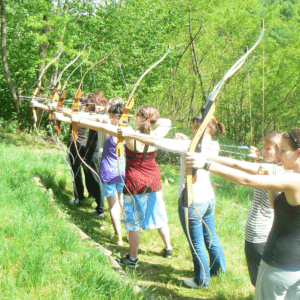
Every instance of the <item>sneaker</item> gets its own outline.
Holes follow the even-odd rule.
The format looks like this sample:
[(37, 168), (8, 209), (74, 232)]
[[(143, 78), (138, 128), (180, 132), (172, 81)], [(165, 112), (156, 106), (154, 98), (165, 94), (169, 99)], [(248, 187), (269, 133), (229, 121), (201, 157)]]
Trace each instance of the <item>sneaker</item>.
[(93, 211), (91, 214), (95, 216), (97, 216), (101, 218), (104, 218), (104, 213), (100, 213), (96, 211)]
[(120, 239), (119, 235), (113, 235), (113, 237), (112, 235), (110, 239), (111, 241), (111, 242), (115, 244), (120, 246), (123, 245), (123, 241)]
[(194, 280), (195, 279), (186, 279), (182, 282), (184, 282), (184, 284), (190, 288), (194, 289), (198, 289), (202, 288), (204, 289), (208, 289), (208, 286), (204, 286), (204, 285), (202, 286), (197, 284)]
[(171, 250), (167, 250), (164, 246), (164, 248), (162, 252), (163, 257), (167, 258), (171, 258), (174, 252), (173, 247)]
[(121, 265), (125, 265), (132, 269), (136, 269), (134, 268), (138, 267), (138, 259), (134, 260), (131, 259), (129, 254), (125, 257), (120, 259), (119, 262)]
[(80, 200), (77, 198), (74, 200), (69, 200), (69, 203), (72, 204), (79, 204)]

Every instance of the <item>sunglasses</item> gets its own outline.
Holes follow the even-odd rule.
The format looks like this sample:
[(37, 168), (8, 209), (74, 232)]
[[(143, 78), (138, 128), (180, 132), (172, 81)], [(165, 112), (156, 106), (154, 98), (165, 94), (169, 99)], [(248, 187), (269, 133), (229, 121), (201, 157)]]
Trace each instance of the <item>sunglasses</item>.
[(294, 143), (296, 144), (298, 148), (300, 148), (300, 144), (299, 143), (294, 136), (290, 130), (289, 132), (288, 132)]

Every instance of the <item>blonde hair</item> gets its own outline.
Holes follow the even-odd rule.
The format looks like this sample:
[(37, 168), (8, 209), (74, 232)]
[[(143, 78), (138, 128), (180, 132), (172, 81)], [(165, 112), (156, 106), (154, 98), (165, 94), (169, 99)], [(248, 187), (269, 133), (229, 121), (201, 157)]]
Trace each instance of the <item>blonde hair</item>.
[(151, 128), (153, 126), (156, 124), (158, 119), (159, 119), (160, 115), (159, 111), (157, 107), (151, 106), (147, 105), (149, 106), (142, 106), (138, 111), (136, 115), (137, 116), (139, 116), (145, 118), (145, 119), (139, 130), (141, 131), (139, 132), (146, 134), (150, 134)]
[(284, 133), (279, 131), (275, 131), (270, 133), (264, 138), (264, 143), (275, 147), (276, 150), (280, 149), (279, 148), (280, 142), (282, 137)]

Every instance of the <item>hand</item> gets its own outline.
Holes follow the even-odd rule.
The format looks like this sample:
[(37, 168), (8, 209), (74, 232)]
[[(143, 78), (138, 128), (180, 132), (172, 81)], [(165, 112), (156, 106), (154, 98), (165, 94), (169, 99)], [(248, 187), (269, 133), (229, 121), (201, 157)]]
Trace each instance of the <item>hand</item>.
[(264, 167), (260, 165), (257, 171), (257, 175), (269, 175), (269, 171), (264, 168)]
[(188, 140), (189, 139), (185, 134), (181, 133), (176, 133), (175, 135), (175, 139), (180, 140)]
[(71, 114), (71, 121), (75, 123), (79, 123), (81, 118), (78, 114)]
[(206, 161), (206, 157), (201, 154), (202, 153), (187, 152), (185, 155), (186, 161), (186, 166), (188, 167), (192, 167), (198, 169), (203, 169)]
[(54, 111), (56, 108), (57, 104), (55, 103), (49, 103), (48, 106), (50, 111)]
[(262, 156), (262, 152), (257, 148), (254, 146), (250, 146), (249, 150), (249, 154), (256, 154), (257, 157), (261, 157)]
[(126, 136), (125, 131), (124, 133), (124, 128), (120, 127), (117, 128), (117, 132), (118, 138), (122, 139), (120, 138), (125, 138)]

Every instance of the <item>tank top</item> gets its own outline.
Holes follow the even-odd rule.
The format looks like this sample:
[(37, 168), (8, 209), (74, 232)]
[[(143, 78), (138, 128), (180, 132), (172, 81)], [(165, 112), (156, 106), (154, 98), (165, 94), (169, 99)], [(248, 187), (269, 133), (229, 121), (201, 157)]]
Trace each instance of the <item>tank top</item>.
[[(100, 174), (101, 181), (105, 184), (112, 184), (117, 183), (122, 181), (119, 171), (118, 165), (117, 162), (117, 155), (115, 150), (116, 146), (116, 142), (113, 140), (113, 136), (110, 135), (108, 139), (106, 141), (104, 145), (103, 152), (103, 154), (100, 167)], [(124, 155), (119, 158), (120, 164), (120, 171), (124, 181), (125, 173), (125, 162)]]
[(148, 148), (146, 145), (144, 153), (129, 150), (125, 145), (126, 157), (126, 168), (125, 185), (123, 193), (127, 195), (132, 193), (133, 195), (140, 194), (149, 193), (159, 191), (162, 189), (161, 180), (161, 175), (160, 170), (157, 164), (156, 159), (157, 151), (147, 153)]
[(300, 205), (296, 206), (293, 206), (289, 204), (284, 193), (282, 193), (274, 200), (274, 209), (275, 213), (273, 225), (263, 255), (263, 261), (271, 266), (282, 269), (292, 271), (300, 271)]

